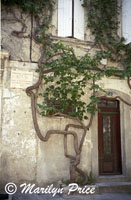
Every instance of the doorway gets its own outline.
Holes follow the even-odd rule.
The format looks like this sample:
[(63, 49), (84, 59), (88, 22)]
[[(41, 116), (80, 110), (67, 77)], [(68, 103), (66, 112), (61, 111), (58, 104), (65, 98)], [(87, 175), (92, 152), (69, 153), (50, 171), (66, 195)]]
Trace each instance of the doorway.
[(121, 147), (120, 128), (120, 116), (119, 101), (111, 99), (105, 98), (106, 99), (101, 99), (98, 104), (99, 111), (98, 112), (98, 143), (99, 163), (99, 175), (113, 175), (120, 174), (122, 173), (121, 154)]

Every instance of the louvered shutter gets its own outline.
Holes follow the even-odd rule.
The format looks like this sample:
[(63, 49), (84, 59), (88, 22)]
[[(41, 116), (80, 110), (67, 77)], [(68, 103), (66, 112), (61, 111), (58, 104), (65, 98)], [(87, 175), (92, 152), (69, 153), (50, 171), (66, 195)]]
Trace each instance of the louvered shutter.
[(82, 6), (83, 2), (83, 0), (74, 0), (74, 37), (79, 39), (84, 40), (84, 7)]
[(122, 33), (123, 37), (127, 40), (126, 41), (125, 43), (127, 44), (131, 42), (131, 0), (123, 0), (122, 3), (122, 31), (123, 35)]
[(72, 36), (72, 0), (58, 0), (58, 36), (65, 37)]

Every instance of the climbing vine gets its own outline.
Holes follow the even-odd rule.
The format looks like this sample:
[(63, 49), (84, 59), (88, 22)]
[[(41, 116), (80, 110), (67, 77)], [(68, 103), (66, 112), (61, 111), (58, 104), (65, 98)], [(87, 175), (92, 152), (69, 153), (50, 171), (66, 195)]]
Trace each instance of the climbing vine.
[(43, 12), (43, 11), (46, 7), (48, 5), (53, 6), (55, 2), (52, 0), (53, 1), (43, 0), (45, 1), (41, 0), (37, 1), (38, 0), (21, 0), (23, 1), (15, 0), (2, 0), (2, 4), (9, 7), (16, 6), (21, 9), (21, 10), (30, 14), (33, 14), (35, 16), (39, 16), (39, 14)]
[[(112, 57), (112, 61), (113, 60), (119, 63), (120, 63), (123, 68), (123, 73), (121, 74), (121, 78), (130, 77), (131, 77), (131, 44), (127, 45), (123, 42), (125, 42), (125, 38), (119, 36), (118, 31), (120, 24), (119, 18), (120, 16), (120, 11), (122, 10), (122, 6), (118, 5), (118, 1), (116, 0), (91, 0), (90, 3), (88, 10), (88, 26), (95, 37), (95, 44), (96, 44), (102, 49), (106, 50), (106, 51), (111, 53)], [(83, 5), (86, 6), (86, 0)]]
[[(124, 38), (120, 38), (118, 35), (119, 22), (118, 18), (119, 14), (119, 7), (116, 0), (98, 0), (84, 1), (83, 6), (87, 9), (88, 17), (88, 26), (95, 37), (94, 46), (99, 47), (99, 51), (97, 50), (95, 55), (91, 56), (89, 52), (83, 56), (79, 57), (75, 55), (73, 48), (64, 45), (60, 42), (54, 42), (50, 37), (48, 30), (50, 25), (54, 3), (54, 1), (48, 0), (25, 0), (21, 1), (15, 0), (2, 0), (2, 3), (7, 6), (13, 5), (17, 6), (26, 12), (29, 12), (36, 19), (37, 25), (36, 29), (34, 31), (33, 38), (37, 43), (42, 44), (41, 51), (41, 55), (38, 61), (38, 67), (37, 71), (39, 75), (38, 81), (33, 85), (26, 89), (27, 94), (31, 97), (32, 113), (35, 130), (40, 140), (47, 142), (51, 134), (64, 134), (64, 148), (65, 156), (70, 159), (70, 181), (73, 182), (76, 180), (76, 171), (83, 177), (83, 183), (87, 183), (87, 177), (83, 171), (78, 166), (80, 162), (81, 153), (83, 144), (86, 134), (92, 123), (93, 117), (97, 110), (97, 104), (100, 98), (96, 96), (96, 91), (102, 91), (104, 95), (108, 95), (98, 83), (98, 80), (101, 80), (104, 76), (108, 77), (117, 76), (123, 79), (127, 77), (127, 82), (131, 90), (130, 76), (131, 78), (131, 45), (124, 45)], [(44, 116), (63, 116), (72, 119), (78, 123), (67, 124), (63, 131), (57, 130), (49, 130), (44, 137), (39, 127), (37, 117), (37, 107), (38, 105), (40, 114)], [(67, 136), (71, 134), (74, 138), (74, 144), (75, 156), (71, 155), (68, 155), (67, 146)], [(112, 60), (120, 64), (121, 68), (111, 67), (100, 64), (102, 59)], [(74, 131), (70, 131), (71, 126), (72, 127), (83, 130), (82, 137), (78, 145), (78, 134)], [(83, 100), (88, 86), (89, 96), (90, 94), (90, 102), (87, 106), (87, 102)], [(118, 99), (131, 106), (127, 101), (118, 96), (114, 99)], [(41, 104), (37, 102), (39, 96), (42, 100)], [(40, 89), (40, 85), (44, 85), (44, 89)], [(88, 124), (84, 124), (83, 120), (87, 120)]]

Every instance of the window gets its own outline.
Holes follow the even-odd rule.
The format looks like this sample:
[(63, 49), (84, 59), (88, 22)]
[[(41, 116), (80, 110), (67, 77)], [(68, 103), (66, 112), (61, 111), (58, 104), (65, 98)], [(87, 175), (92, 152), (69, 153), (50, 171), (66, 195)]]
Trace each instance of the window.
[(127, 44), (131, 43), (131, 0), (122, 0), (122, 33), (123, 37), (127, 40), (126, 41), (125, 43)]
[(84, 40), (84, 7), (82, 6), (83, 0), (58, 0), (58, 36), (63, 37), (73, 37), (79, 39)]
[(119, 105), (119, 101), (106, 99), (101, 99), (98, 103), (99, 108), (105, 108), (103, 107), (108, 108), (117, 108)]

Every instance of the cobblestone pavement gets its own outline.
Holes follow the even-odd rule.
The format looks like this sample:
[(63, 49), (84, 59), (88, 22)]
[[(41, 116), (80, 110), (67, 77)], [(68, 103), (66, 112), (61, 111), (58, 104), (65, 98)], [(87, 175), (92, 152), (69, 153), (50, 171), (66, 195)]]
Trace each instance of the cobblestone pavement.
[(57, 195), (54, 197), (53, 197), (50, 195), (36, 195), (32, 194), (34, 195), (28, 194), (15, 194), (12, 198), (12, 200), (131, 200), (131, 194), (121, 193), (104, 193), (104, 194), (88, 195), (74, 195), (66, 196), (62, 195), (64, 196)]

